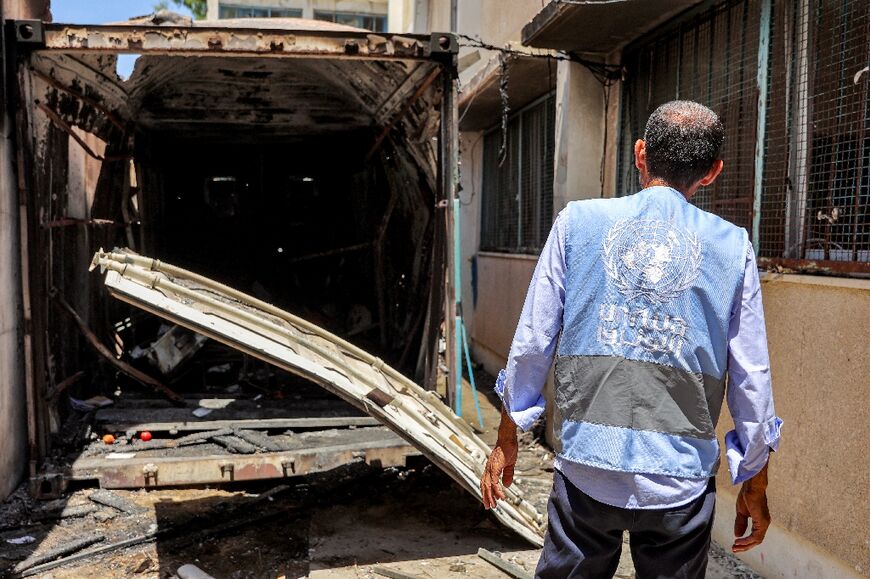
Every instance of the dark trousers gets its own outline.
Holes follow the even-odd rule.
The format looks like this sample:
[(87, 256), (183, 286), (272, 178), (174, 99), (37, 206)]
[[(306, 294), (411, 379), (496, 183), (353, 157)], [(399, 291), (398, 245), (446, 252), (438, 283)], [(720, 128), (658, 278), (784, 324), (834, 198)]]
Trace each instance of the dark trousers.
[(575, 487), (557, 470), (554, 477), (554, 484), (548, 505), (549, 525), (541, 557), (538, 563), (535, 575), (537, 579), (608, 578), (613, 576), (618, 566), (623, 540), (623, 531), (629, 531), (631, 555), (635, 566), (637, 579), (658, 578), (703, 578), (706, 570), (715, 503), (715, 479), (711, 478), (706, 490), (700, 497), (685, 505), (671, 509), (637, 510), (614, 507), (594, 500)]

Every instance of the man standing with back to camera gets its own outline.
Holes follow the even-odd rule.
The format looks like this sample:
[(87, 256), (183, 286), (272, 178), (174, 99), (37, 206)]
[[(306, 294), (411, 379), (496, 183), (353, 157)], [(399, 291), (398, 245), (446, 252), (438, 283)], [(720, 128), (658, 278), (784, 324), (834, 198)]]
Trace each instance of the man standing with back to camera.
[(760, 287), (754, 254), (746, 231), (687, 202), (700, 187), (712, 184), (724, 168), (720, 153), (724, 138), (724, 126), (714, 112), (696, 102), (676, 101), (661, 105), (649, 118), (643, 138), (633, 148), (643, 190), (628, 197), (571, 202), (556, 218), (535, 270), (505, 369), (499, 375), (495, 388), (504, 402), (498, 440), (480, 482), (485, 506), (493, 509), (504, 496), (499, 480), (511, 485), (517, 456), (517, 427), (527, 430), (544, 411), (543, 387), (555, 355), (555, 429), (557, 440), (554, 483), (548, 506), (549, 525), (535, 577), (545, 579), (612, 577), (619, 562), (623, 531), (628, 531), (637, 577), (703, 577), (706, 569), (715, 502), (715, 474), (720, 458), (715, 426), (725, 394), (725, 378), (728, 374), (727, 403), (736, 427), (724, 439), (732, 483), (743, 483), (738, 495), (733, 552), (747, 551), (762, 542), (770, 521), (766, 496), (768, 454), (778, 446), (782, 421), (775, 416)]

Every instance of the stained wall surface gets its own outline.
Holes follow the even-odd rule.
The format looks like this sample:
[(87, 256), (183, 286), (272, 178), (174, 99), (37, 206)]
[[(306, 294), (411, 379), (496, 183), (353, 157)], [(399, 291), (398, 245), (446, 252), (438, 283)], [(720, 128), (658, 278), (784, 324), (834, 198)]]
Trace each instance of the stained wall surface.
[[(0, 462), (0, 499), (5, 498), (15, 487), (23, 474), (26, 461), (26, 445), (25, 394), (22, 363), (20, 278), (19, 241), (17, 190), (12, 167), (12, 147), (6, 138), (0, 140), (0, 370)], [(8, 118), (1, 118), (0, 129), (4, 135), (8, 133)]]
[[(774, 523), (788, 536), (810, 543), (840, 560), (858, 574), (870, 574), (870, 530), (870, 459), (865, 450), (870, 430), (870, 405), (867, 398), (870, 381), (870, 281), (785, 275), (767, 275), (762, 285), (777, 414), (784, 420), (783, 436), (779, 451), (771, 458), (769, 498)], [(780, 566), (790, 562), (776, 555), (777, 545), (771, 542), (748, 554), (747, 558), (755, 568), (772, 576), (781, 575)], [(723, 464), (718, 480), (723, 502), (729, 502), (737, 489), (732, 486)], [(720, 439), (733, 423), (724, 408), (719, 427)], [(733, 522), (732, 517), (722, 523), (727, 530)], [(810, 573), (812, 568), (804, 568), (798, 573)]]
[[(11, 140), (7, 137), (12, 129), (9, 117), (5, 113), (0, 116), (0, 176), (0, 500), (6, 497), (16, 486), (25, 472), (27, 431), (22, 338), (22, 313), (21, 295), (18, 190), (13, 166), (15, 158)], [(2, 18), (46, 18), (47, 2), (28, 0), (3, 0), (2, 5)]]

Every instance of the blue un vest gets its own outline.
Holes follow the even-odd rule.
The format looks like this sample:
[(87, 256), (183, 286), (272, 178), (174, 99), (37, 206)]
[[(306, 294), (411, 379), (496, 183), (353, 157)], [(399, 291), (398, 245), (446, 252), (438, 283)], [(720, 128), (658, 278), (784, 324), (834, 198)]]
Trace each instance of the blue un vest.
[(732, 307), (742, 288), (748, 244), (747, 231), (690, 204), (680, 192), (666, 187), (652, 187), (625, 198), (578, 201), (568, 204), (565, 249), (567, 272), (563, 327), (555, 364), (556, 427), (560, 444), (559, 455), (565, 459), (608, 470), (698, 478), (710, 477), (718, 466), (719, 448), (714, 427), (722, 405), (727, 364), (727, 339)]

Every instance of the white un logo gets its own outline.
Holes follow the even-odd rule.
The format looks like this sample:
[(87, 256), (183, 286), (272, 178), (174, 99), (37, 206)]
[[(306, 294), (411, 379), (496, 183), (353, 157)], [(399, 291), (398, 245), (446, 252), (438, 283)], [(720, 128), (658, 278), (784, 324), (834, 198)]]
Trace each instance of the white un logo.
[(641, 298), (652, 304), (663, 304), (673, 299), (692, 285), (697, 277), (701, 263), (701, 244), (697, 235), (666, 221), (651, 219), (621, 219), (610, 227), (604, 240), (603, 249), (604, 266), (609, 278), (618, 290), (629, 301)]

